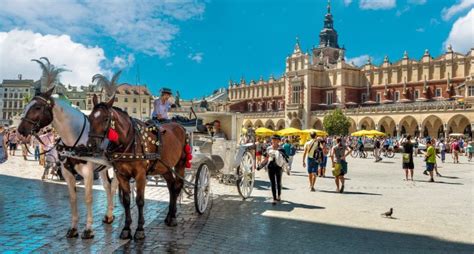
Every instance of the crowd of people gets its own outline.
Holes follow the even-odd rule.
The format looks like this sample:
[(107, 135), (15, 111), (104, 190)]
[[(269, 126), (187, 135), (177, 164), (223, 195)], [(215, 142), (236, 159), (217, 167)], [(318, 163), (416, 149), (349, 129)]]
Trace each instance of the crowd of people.
[(39, 163), (44, 169), (42, 180), (55, 177), (59, 177), (61, 173), (58, 166), (59, 161), (57, 152), (55, 148), (55, 144), (57, 136), (52, 128), (50, 127), (43, 129), (36, 137), (32, 136), (25, 138), (20, 135), (15, 128), (8, 129), (0, 125), (0, 163), (5, 162), (9, 156), (16, 156), (16, 152), (21, 148), (21, 155), (24, 160), (28, 160), (29, 155), (33, 156), (33, 159)]
[[(441, 177), (438, 168), (438, 158), (443, 164), (446, 160), (446, 154), (450, 152), (454, 163), (459, 163), (459, 155), (465, 155), (471, 162), (474, 150), (474, 144), (472, 140), (466, 141), (464, 137), (451, 137), (447, 140), (441, 138), (437, 140), (433, 138), (413, 138), (409, 135), (404, 135), (399, 139), (391, 137), (353, 137), (349, 136), (335, 137), (319, 137), (314, 133), (310, 133), (310, 139), (303, 145), (302, 166), (307, 169), (309, 184), (309, 190), (314, 193), (317, 177), (326, 177), (326, 169), (330, 160), (337, 193), (344, 193), (344, 177), (348, 171), (348, 164), (346, 159), (355, 149), (366, 153), (367, 147), (373, 148), (373, 154), (376, 162), (380, 162), (383, 155), (387, 156), (387, 151), (397, 152), (401, 154), (401, 167), (404, 171), (406, 181), (413, 181), (415, 165), (414, 157), (423, 156), (424, 160), (424, 174), (429, 176), (429, 182), (435, 182), (434, 175)], [(282, 175), (285, 171), (290, 175), (295, 154), (298, 148), (289, 141), (291, 137), (283, 138), (273, 136), (268, 138), (259, 138), (256, 142), (256, 151), (257, 169), (266, 168), (270, 179), (273, 199), (273, 204), (277, 204), (281, 199), (281, 181)]]

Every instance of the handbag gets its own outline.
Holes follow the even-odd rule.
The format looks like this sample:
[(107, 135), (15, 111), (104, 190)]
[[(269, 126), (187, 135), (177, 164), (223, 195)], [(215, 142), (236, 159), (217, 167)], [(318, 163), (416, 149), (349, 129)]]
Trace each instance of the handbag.
[(339, 176), (341, 173), (342, 166), (341, 163), (336, 163), (333, 168), (332, 171), (333, 176)]
[(410, 154), (408, 153), (403, 153), (402, 158), (403, 156), (403, 163), (409, 163), (410, 161)]

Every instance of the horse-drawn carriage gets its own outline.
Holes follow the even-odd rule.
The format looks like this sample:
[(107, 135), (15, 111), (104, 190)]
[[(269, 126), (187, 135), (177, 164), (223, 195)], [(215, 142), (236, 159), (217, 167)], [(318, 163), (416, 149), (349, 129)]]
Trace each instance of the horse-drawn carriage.
[[(51, 64), (47, 58), (41, 57), (38, 61), (43, 71), (42, 80), (45, 91), (35, 96), (26, 107), (18, 130), (22, 136), (37, 135), (40, 129), (52, 124), (61, 138), (61, 144), (56, 143), (61, 156), (61, 170), (68, 184), (71, 206), (71, 225), (65, 237), (72, 238), (78, 236), (78, 223), (76, 183), (74, 175), (78, 174), (84, 177), (85, 197), (87, 208), (87, 223), (82, 235), (83, 240), (95, 237), (92, 227), (92, 189), (94, 172), (99, 172), (107, 195), (107, 211), (102, 222), (111, 224), (114, 220), (113, 209), (113, 198), (118, 183), (120, 190), (120, 198), (125, 211), (125, 223), (120, 235), (120, 239), (132, 239), (131, 229), (130, 196), (136, 190), (136, 204), (138, 208), (138, 222), (134, 237), (136, 241), (145, 239), (143, 210), (145, 202), (144, 197), (147, 175), (161, 175), (166, 181), (170, 196), (169, 210), (165, 220), (167, 226), (177, 226), (176, 211), (176, 201), (184, 184), (188, 192), (193, 192), (197, 212), (204, 213), (209, 202), (211, 170), (218, 170), (224, 176), (235, 177), (241, 197), (247, 198), (253, 189), (255, 164), (253, 144), (243, 145), (236, 147), (236, 132), (230, 130), (238, 125), (235, 116), (224, 124), (224, 130), (232, 137), (230, 141), (218, 140), (211, 137), (210, 141), (198, 143), (205, 134), (196, 132), (199, 121), (193, 126), (183, 128), (177, 123), (167, 123), (159, 126), (132, 118), (123, 110), (113, 106), (117, 84), (120, 72), (116, 73), (110, 81), (99, 73), (92, 78), (105, 90), (107, 96), (105, 102), (100, 102), (97, 95), (92, 96), (94, 107), (88, 117), (63, 100), (52, 96), (59, 73), (65, 70)], [(115, 178), (111, 181), (107, 174), (108, 168), (113, 167)], [(194, 154), (193, 166), (188, 171), (190, 161)], [(206, 153), (205, 145), (211, 143), (211, 149)], [(132, 178), (136, 184), (130, 185)]]
[(192, 167), (186, 170), (185, 178), (188, 184), (184, 186), (184, 190), (189, 196), (194, 195), (196, 211), (203, 214), (207, 204), (209, 196), (207, 184), (211, 175), (217, 177), (221, 183), (232, 184), (236, 184), (239, 193), (243, 199), (249, 198), (252, 192), (255, 180), (255, 170), (256, 166), (255, 157), (255, 148), (254, 143), (239, 144), (232, 132), (233, 126), (228, 124), (232, 122), (233, 115), (225, 113), (204, 113), (198, 117), (210, 121), (218, 120), (223, 123), (222, 130), (229, 139), (221, 138), (217, 138), (213, 136), (212, 130), (200, 132), (193, 128), (187, 128), (192, 148)]

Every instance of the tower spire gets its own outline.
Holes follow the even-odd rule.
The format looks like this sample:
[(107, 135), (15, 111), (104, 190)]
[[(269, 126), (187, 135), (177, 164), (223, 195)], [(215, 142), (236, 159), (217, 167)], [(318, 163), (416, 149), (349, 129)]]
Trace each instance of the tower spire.
[(327, 9), (327, 13), (330, 14), (331, 10), (331, 4), (330, 0), (328, 0)]

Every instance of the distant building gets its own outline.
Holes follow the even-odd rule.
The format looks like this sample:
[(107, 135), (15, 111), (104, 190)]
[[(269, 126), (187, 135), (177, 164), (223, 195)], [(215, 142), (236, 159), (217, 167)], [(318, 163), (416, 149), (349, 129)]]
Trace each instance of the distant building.
[[(118, 87), (116, 92), (114, 106), (118, 107), (126, 111), (132, 117), (144, 120), (149, 119), (151, 116), (153, 97), (146, 85), (137, 85), (123, 84)], [(87, 92), (86, 97), (86, 110), (92, 110), (93, 106), (92, 99), (94, 94), (100, 95), (100, 91), (97, 91), (97, 86), (90, 86)]]
[(19, 75), (18, 78), (13, 80), (9, 79), (4, 79), (0, 85), (0, 124), (7, 125), (13, 124), (11, 120), (14, 116), (20, 116), (23, 111), (25, 105), (27, 100), (32, 98), (34, 94), (33, 85), (34, 81), (30, 79), (22, 79), (22, 75)]
[(381, 65), (374, 65), (369, 57), (366, 64), (360, 67), (346, 61), (345, 54), (346, 49), (338, 44), (338, 35), (334, 27), (330, 4), (324, 17), (323, 28), (320, 32), (318, 45), (308, 52), (302, 51), (298, 38), (291, 54), (286, 57), (284, 67), (284, 74), (278, 78), (271, 77), (267, 82), (262, 78), (257, 82), (251, 80), (249, 84), (243, 79), (238, 83), (230, 80), (228, 90), (230, 102), (229, 111), (240, 112), (245, 118), (244, 126), (265, 127), (278, 130), (286, 127), (323, 129), (323, 117), (334, 108), (341, 108), (351, 123), (350, 132), (362, 129), (376, 129), (394, 136), (409, 134), (419, 136), (444, 137), (454, 132), (471, 136), (474, 125), (474, 109), (471, 105), (474, 101), (474, 49), (461, 53), (455, 52), (450, 45), (443, 54), (433, 57), (427, 49), (420, 58), (415, 59), (405, 52), (402, 57), (392, 63), (386, 56)]

